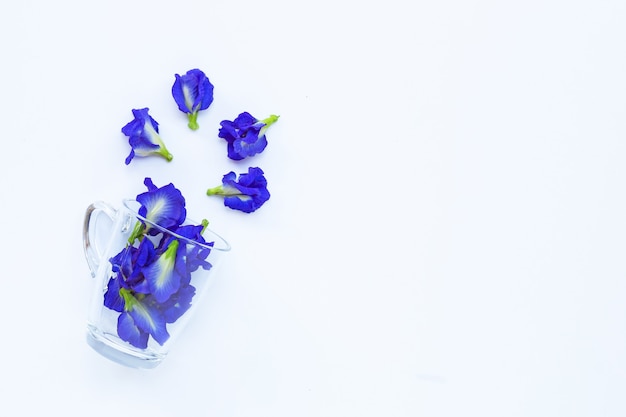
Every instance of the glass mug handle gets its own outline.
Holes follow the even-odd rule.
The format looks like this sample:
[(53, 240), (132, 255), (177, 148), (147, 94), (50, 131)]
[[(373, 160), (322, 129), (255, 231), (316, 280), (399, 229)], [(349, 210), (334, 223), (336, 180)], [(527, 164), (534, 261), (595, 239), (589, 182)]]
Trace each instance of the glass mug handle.
[(98, 269), (102, 251), (99, 248), (97, 244), (96, 227), (97, 218), (102, 214), (106, 215), (112, 223), (115, 222), (115, 218), (117, 211), (112, 207), (106, 203), (102, 202), (94, 202), (87, 208), (84, 219), (83, 230), (83, 242), (84, 252), (92, 277), (95, 277)]

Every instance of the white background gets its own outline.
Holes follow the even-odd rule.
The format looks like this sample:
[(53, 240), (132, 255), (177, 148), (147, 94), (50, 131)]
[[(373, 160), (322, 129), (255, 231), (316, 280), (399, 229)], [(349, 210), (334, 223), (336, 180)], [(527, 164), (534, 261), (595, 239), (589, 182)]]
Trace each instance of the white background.
[[(626, 4), (623, 0), (431, 1), (160, 1), (23, 1), (0, 5), (1, 275), (0, 407), (14, 415), (34, 415), (257, 416), (626, 416), (626, 91)], [(190, 217), (207, 219), (233, 245), (211, 295), (164, 363), (150, 372), (124, 368), (99, 356), (84, 341), (87, 298), (92, 284), (83, 254), (81, 235), (84, 209), (96, 199), (116, 204), (141, 192), (147, 175), (159, 186), (172, 182), (185, 194)], [(217, 137), (219, 122), (244, 111), (263, 119), (274, 112), (282, 117), (268, 132), (269, 147), (259, 156), (236, 163), (227, 159), (225, 142)], [(229, 171), (244, 172), (251, 165), (264, 169), (272, 197), (260, 210), (246, 216), (203, 194)], [(200, 130), (191, 132), (169, 93), (175, 76), (195, 67), (204, 70), (215, 86), (215, 103), (199, 116)], [(175, 160), (145, 158), (123, 165), (130, 148), (120, 128), (132, 119), (131, 108), (149, 107)]]

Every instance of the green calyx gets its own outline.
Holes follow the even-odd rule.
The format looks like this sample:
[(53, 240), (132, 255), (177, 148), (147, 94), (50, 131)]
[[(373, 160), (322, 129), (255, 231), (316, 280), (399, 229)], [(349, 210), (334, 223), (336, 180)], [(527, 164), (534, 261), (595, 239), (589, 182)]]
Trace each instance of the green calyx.
[(128, 239), (128, 242), (131, 246), (137, 238), (138, 239), (140, 240), (142, 239), (146, 229), (145, 224), (140, 221), (137, 221), (131, 234)]
[(146, 224), (145, 224), (141, 221), (137, 221), (131, 234), (129, 237), (128, 242), (129, 245), (133, 245), (133, 244), (137, 238), (140, 242), (142, 240), (147, 230)]
[(207, 191), (207, 195), (211, 196), (212, 195), (223, 195), (223, 187), (222, 185), (211, 188), (210, 187)]
[(156, 153), (166, 159), (169, 163), (173, 158), (173, 155), (164, 147), (166, 146), (161, 146), (161, 149)]
[(169, 162), (173, 159), (173, 155), (169, 152), (165, 145), (163, 141), (157, 133), (156, 136), (156, 140), (160, 148), (156, 151), (154, 153), (164, 158)]
[(259, 121), (263, 123), (264, 123), (266, 127), (268, 127), (277, 121), (279, 121), (278, 120), (280, 116), (276, 115), (270, 115), (270, 116), (262, 120)]
[(164, 259), (164, 260), (173, 265), (175, 261), (178, 247), (179, 245), (179, 241), (177, 240), (173, 240), (169, 245), (166, 251), (161, 255)]
[(264, 136), (267, 129), (278, 120), (280, 116), (276, 115), (271, 115), (265, 119), (258, 121), (264, 124), (259, 133), (260, 137)]
[(119, 292), (120, 296), (124, 299), (125, 306), (124, 307), (125, 311), (129, 312), (133, 310), (134, 305), (138, 302), (129, 289), (124, 288), (120, 288)]
[(196, 130), (200, 127), (199, 126), (197, 122), (198, 112), (196, 111), (197, 112), (187, 113), (188, 117), (189, 123), (188, 121), (188, 126), (190, 129), (195, 131)]

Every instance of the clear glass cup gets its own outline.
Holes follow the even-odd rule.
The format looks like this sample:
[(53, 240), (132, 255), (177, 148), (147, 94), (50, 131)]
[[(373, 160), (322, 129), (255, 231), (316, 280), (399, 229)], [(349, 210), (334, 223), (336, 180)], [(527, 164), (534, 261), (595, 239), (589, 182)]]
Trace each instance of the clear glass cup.
[[(123, 365), (136, 368), (153, 368), (159, 365), (167, 355), (173, 343), (183, 330), (215, 277), (221, 256), (230, 250), (228, 242), (204, 225), (200, 237), (187, 232), (182, 236), (151, 222), (137, 213), (141, 205), (136, 200), (124, 200), (119, 210), (104, 202), (95, 202), (88, 207), (85, 214), (83, 230), (83, 245), (88, 266), (95, 281), (89, 305), (87, 324), (87, 343), (105, 357)], [(202, 225), (188, 219), (183, 225)], [(139, 229), (150, 232), (138, 234)]]

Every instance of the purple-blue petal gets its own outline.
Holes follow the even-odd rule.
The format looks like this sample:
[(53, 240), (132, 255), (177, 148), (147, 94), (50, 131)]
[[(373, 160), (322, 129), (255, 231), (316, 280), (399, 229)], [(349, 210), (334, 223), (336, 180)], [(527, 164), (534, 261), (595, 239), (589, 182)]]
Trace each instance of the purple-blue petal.
[[(159, 310), (149, 302), (135, 302), (133, 306), (132, 310), (128, 312), (137, 328), (142, 331), (150, 334), (162, 346), (169, 337), (166, 327), (165, 319)], [(144, 301), (149, 300), (147, 297)]]
[(197, 102), (198, 110), (205, 110), (210, 106), (213, 101), (213, 96), (214, 86), (210, 82), (208, 78), (202, 73), (199, 83), (198, 94), (199, 96)]
[(123, 312), (124, 310), (125, 302), (119, 291), (121, 286), (119, 285), (121, 278), (117, 277), (111, 277), (107, 285), (107, 290), (104, 295), (104, 305), (108, 308), (118, 312)]
[(132, 109), (132, 111), (134, 118), (131, 122), (127, 123), (122, 129), (122, 133), (127, 136), (137, 136), (142, 134), (145, 129), (146, 124), (150, 124), (158, 134), (158, 124), (149, 114), (149, 108), (144, 108), (142, 109)]
[(132, 148), (129, 154), (125, 160), (125, 164), (128, 165), (129, 165), (133, 158), (134, 158), (135, 154), (133, 149)]
[(144, 136), (130, 136), (129, 139), (129, 144), (134, 152), (138, 156), (147, 156), (151, 154), (160, 149), (159, 145), (154, 143), (149, 140)]
[(139, 329), (134, 320), (128, 312), (123, 312), (118, 318), (117, 331), (120, 338), (125, 341), (138, 348), (145, 349), (147, 346), (149, 334), (143, 330)]
[(241, 160), (247, 157), (250, 157), (262, 152), (267, 147), (267, 141), (265, 134), (261, 134), (261, 129), (266, 125), (247, 112), (243, 112), (236, 117), (233, 121), (224, 120), (220, 123), (221, 127), (218, 133), (218, 137), (225, 139), (227, 142), (227, 154), (230, 159), (237, 160)]
[(239, 140), (235, 140), (233, 143), (233, 152), (238, 155), (244, 157), (250, 157), (262, 152), (266, 147), (268, 143), (265, 135), (259, 137), (257, 132), (250, 132), (246, 138)]
[(158, 302), (164, 302), (180, 288), (182, 276), (181, 271), (187, 272), (184, 265), (184, 260), (179, 251), (180, 245), (177, 240), (173, 240), (165, 251), (151, 264), (143, 268), (143, 273), (150, 289), (150, 292)]
[(122, 133), (129, 138), (129, 144), (132, 150), (125, 160), (127, 166), (135, 156), (142, 157), (153, 155), (161, 155), (171, 160), (171, 156), (165, 147), (158, 133), (158, 123), (148, 114), (149, 108), (132, 109), (134, 119), (128, 123), (121, 129)]
[(172, 87), (172, 94), (175, 101), (180, 111), (186, 113), (191, 113), (191, 110), (187, 104), (185, 98), (183, 91), (183, 81), (181, 76), (175, 73), (175, 81)]
[(181, 281), (182, 285), (190, 281), (190, 274), (195, 271), (200, 267), (206, 270), (210, 269), (212, 266), (206, 259), (212, 250), (204, 246), (213, 246), (214, 242), (207, 242), (202, 235), (202, 232), (205, 226), (199, 225), (186, 225), (179, 227), (176, 231), (176, 233), (194, 242), (197, 242), (204, 245), (194, 244), (188, 243), (184, 245), (182, 240), (179, 249), (179, 256), (185, 259), (185, 271), (180, 273), (183, 277)]
[(270, 194), (267, 188), (267, 182), (263, 171), (257, 167), (250, 167), (247, 173), (239, 175), (238, 181), (235, 181), (235, 175), (233, 171), (223, 176), (223, 186), (226, 188), (236, 189), (240, 195), (231, 195), (225, 196), (224, 201), (225, 206), (248, 213), (255, 211), (263, 205), (270, 198)]
[(170, 298), (167, 303), (162, 306), (163, 310), (163, 315), (166, 323), (172, 323), (179, 319), (190, 307), (192, 299), (195, 294), (195, 287), (190, 285), (186, 285)]
[(112, 271), (119, 273), (118, 282), (118, 286), (140, 293), (145, 293), (149, 292), (147, 284), (143, 274), (143, 267), (153, 262), (156, 258), (157, 254), (153, 245), (150, 239), (143, 239), (138, 247), (130, 246), (126, 247), (116, 255), (109, 260), (112, 266)]
[(204, 73), (198, 69), (192, 69), (182, 76), (175, 73), (175, 81), (172, 87), (172, 95), (180, 111), (187, 113), (194, 113), (209, 107), (213, 100), (213, 93), (214, 87)]
[(185, 200), (181, 192), (171, 184), (137, 195), (137, 201), (142, 205), (138, 213), (150, 221), (168, 229), (176, 228), (183, 223), (186, 217)]
[(254, 201), (251, 197), (247, 196), (228, 196), (224, 198), (224, 205), (232, 209), (237, 210), (248, 213), (254, 212), (258, 208)]
[(144, 180), (144, 184), (147, 188), (149, 192), (152, 192), (157, 190), (158, 188), (153, 182), (151, 178), (150, 177), (146, 177)]
[(238, 129), (248, 129), (258, 121), (258, 120), (249, 113), (247, 112), (242, 112), (233, 121), (235, 125)]

